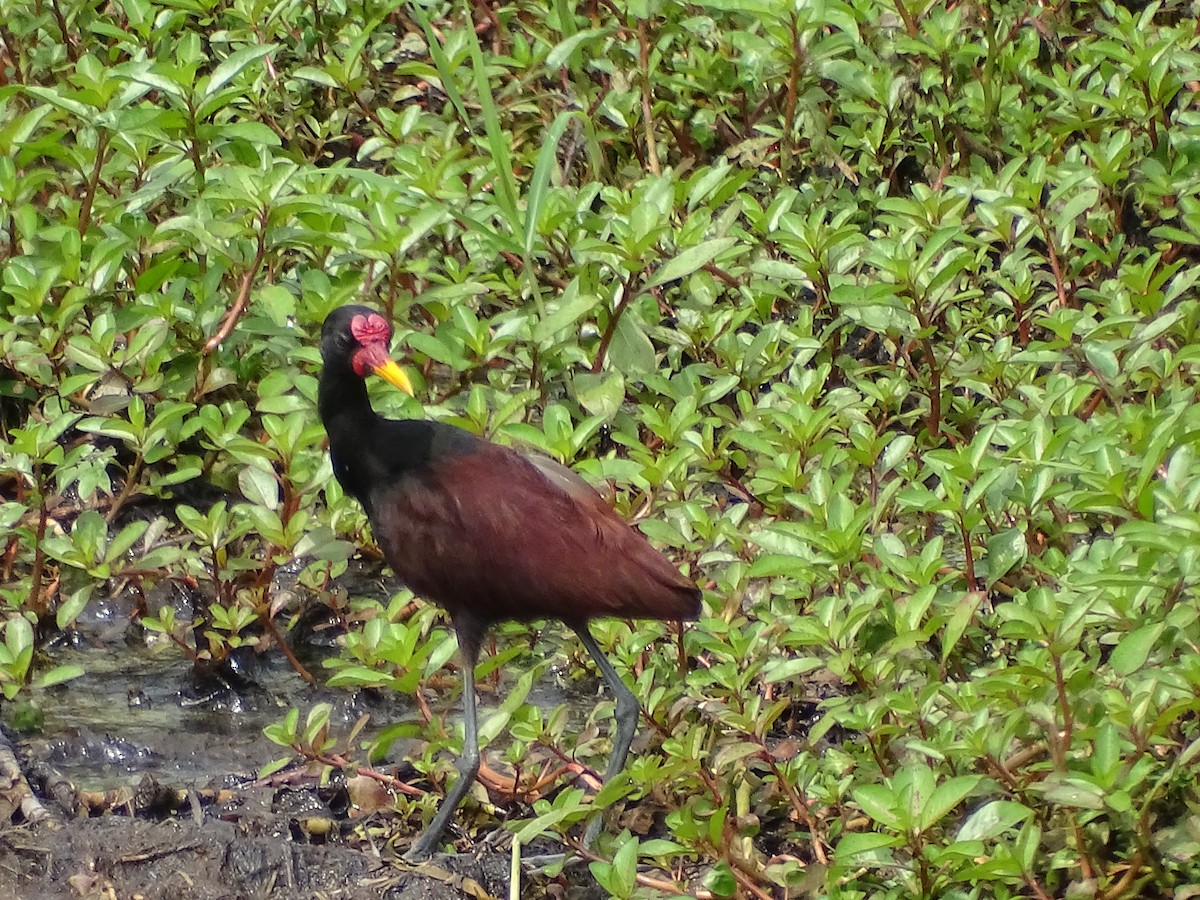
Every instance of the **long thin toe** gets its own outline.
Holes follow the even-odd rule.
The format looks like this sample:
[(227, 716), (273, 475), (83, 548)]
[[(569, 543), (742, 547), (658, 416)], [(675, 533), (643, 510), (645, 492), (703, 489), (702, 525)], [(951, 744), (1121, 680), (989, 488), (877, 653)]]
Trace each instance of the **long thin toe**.
[(425, 833), (418, 839), (402, 857), (404, 862), (412, 864), (418, 864), (427, 861), (433, 854), (435, 841), (428, 840), (429, 834)]
[(591, 820), (586, 827), (583, 838), (583, 844), (586, 849), (592, 849), (604, 823), (604, 816), (602, 812), (598, 812)]

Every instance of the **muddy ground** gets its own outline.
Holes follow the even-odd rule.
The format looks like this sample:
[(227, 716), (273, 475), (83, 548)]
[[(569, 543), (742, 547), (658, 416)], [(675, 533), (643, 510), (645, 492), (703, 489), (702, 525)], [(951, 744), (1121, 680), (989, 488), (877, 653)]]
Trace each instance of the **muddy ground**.
[[(279, 654), (271, 654), (233, 675), (205, 679), (180, 652), (128, 638), (129, 611), (118, 605), (88, 613), (72, 645), (55, 651), (55, 662), (76, 664), (86, 674), (65, 684), (32, 693), (32, 702), (0, 704), (0, 719), (21, 732), (0, 725), (0, 900), (51, 898), (214, 900), (228, 898), (413, 898), (419, 900), (509, 897), (510, 842), (491, 813), (461, 811), (458, 853), (414, 870), (399, 860), (421, 825), (417, 817), (407, 822), (387, 796), (365, 806), (337, 770), (324, 786), (318, 773), (287, 769), (263, 780), (256, 776), (271, 761), (291, 754), (265, 738), (262, 728), (281, 719), (288, 708), (307, 710), (319, 702), (331, 705), (330, 733), (342, 740), (365, 718), (371, 722), (360, 735), (416, 716), (410, 700), (382, 690), (349, 692), (304, 684)], [(551, 878), (541, 870), (526, 870), (514, 895), (529, 899), (604, 897), (584, 864)], [(421, 780), (403, 763), (409, 748), (399, 741), (379, 767), (410, 780)], [(561, 693), (541, 698), (550, 707), (564, 701)], [(532, 850), (548, 854), (562, 847), (554, 845)], [(483, 695), (484, 708), (499, 699)]]
[(164, 784), (148, 774), (134, 787), (89, 792), (57, 775), (54, 767), (36, 754), (53, 751), (54, 741), (15, 741), (5, 732), (0, 747), (0, 900), (48, 900), (52, 898), (113, 898), (117, 900), (230, 900), (237, 898), (285, 898), (457, 900), (461, 898), (588, 898), (604, 896), (581, 865), (551, 878), (540, 869), (523, 872), (516, 893), (510, 893), (509, 874), (511, 856), (502, 832), (494, 832), (495, 848), (485, 840), (462, 854), (440, 856), (415, 869), (398, 859), (412, 832), (394, 813), (377, 812), (358, 820), (347, 816), (346, 788), (301, 776), (287, 784), (234, 775), (199, 790)]

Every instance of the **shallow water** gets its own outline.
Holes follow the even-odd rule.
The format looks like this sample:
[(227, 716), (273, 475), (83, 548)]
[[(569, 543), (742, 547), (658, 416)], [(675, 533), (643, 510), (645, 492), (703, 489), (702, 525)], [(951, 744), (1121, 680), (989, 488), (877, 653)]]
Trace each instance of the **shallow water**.
[[(331, 704), (331, 734), (344, 737), (364, 713), (371, 717), (355, 743), (360, 747), (387, 727), (402, 722), (421, 722), (414, 697), (381, 690), (351, 690), (308, 685), (276, 650), (258, 656), (246, 684), (231, 690), (214, 683), (197, 686), (192, 663), (176, 646), (165, 644), (150, 646), (114, 641), (101, 645), (53, 650), (53, 663), (80, 665), (82, 677), (37, 693), (36, 701), (43, 714), (41, 733), (27, 736), (22, 743), (82, 789), (99, 790), (136, 783), (147, 772), (166, 783), (201, 787), (236, 775), (253, 776), (266, 764), (290, 753), (267, 739), (262, 729), (283, 719), (290, 707), (299, 708), (302, 721), (316, 703)], [(546, 713), (568, 703), (570, 720), (582, 723), (596, 703), (596, 695), (582, 686), (565, 685), (551, 671), (534, 686), (526, 700)], [(446, 669), (444, 691), (426, 697), (434, 713), (457, 718), (461, 710), (456, 673)], [(520, 672), (502, 672), (499, 688), (484, 682), (479, 693), (481, 723), (503, 700), (506, 687)], [(385, 763), (399, 763), (412, 747), (411, 741), (396, 741)], [(320, 680), (330, 673), (315, 661), (308, 661), (311, 672)], [(502, 734), (492, 743), (489, 753), (501, 753), (508, 739)]]

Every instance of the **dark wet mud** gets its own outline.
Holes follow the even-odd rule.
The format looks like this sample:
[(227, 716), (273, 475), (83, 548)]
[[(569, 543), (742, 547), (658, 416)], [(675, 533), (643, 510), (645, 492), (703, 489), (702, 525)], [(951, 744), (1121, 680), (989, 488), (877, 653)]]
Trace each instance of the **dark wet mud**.
[[(277, 652), (247, 658), (241, 670), (205, 674), (175, 648), (129, 640), (126, 610), (116, 609), (91, 624), (72, 645), (54, 649), (54, 663), (78, 664), (86, 674), (36, 697), (37, 719), (18, 734), (9, 727), (0, 738), (0, 899), (77, 898), (212, 900), (219, 898), (509, 898), (586, 898), (603, 896), (583, 865), (551, 877), (540, 870), (524, 870), (515, 889), (510, 886), (510, 843), (504, 830), (483, 828), (473, 841), (460, 837), (460, 852), (415, 869), (399, 860), (421, 823), (385, 801), (364, 814), (342, 773), (288, 768), (261, 779), (258, 774), (269, 762), (291, 754), (265, 737), (263, 727), (280, 721), (292, 706), (304, 712), (317, 703), (331, 704), (330, 732), (345, 734), (365, 715), (369, 723), (359, 738), (398, 722), (419, 720), (411, 700), (383, 691), (347, 691), (307, 685)], [(416, 778), (403, 761), (410, 748), (398, 740), (380, 768), (401, 777)], [(20, 723), (20, 710), (10, 703), (0, 714), (8, 725)], [(548, 707), (563, 702), (565, 696), (551, 686), (543, 700)]]

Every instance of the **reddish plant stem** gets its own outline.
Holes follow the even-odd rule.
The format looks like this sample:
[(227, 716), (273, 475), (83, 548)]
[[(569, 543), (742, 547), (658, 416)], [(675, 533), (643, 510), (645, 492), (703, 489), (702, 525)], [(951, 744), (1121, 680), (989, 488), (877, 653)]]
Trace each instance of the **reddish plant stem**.
[(1065, 307), (1071, 306), (1065, 287), (1064, 278), (1059, 259), (1051, 232), (1046, 222), (1043, 210), (1038, 206), (1034, 211), (1041, 230), (1055, 282), (1056, 292), (1060, 303)]
[(895, 0), (895, 4), (897, 12), (904, 23), (909, 36), (915, 38), (918, 33), (918, 27), (911, 13), (903, 0)]
[(565, 764), (565, 768), (578, 778), (584, 781), (593, 792), (599, 791), (603, 784), (602, 780), (597, 773), (578, 762), (573, 760), (556, 745), (539, 740), (538, 744), (556, 757)]
[(1076, 849), (1079, 855), (1080, 874), (1084, 880), (1092, 880), (1095, 870), (1091, 863), (1086, 848), (1086, 838), (1075, 816), (1071, 814), (1070, 821), (1076, 845)]
[(1160, 106), (1154, 102), (1150, 92), (1150, 88), (1147, 82), (1143, 81), (1140, 86), (1148, 110), (1153, 109), (1156, 113), (1148, 120), (1146, 131), (1150, 141), (1152, 152), (1157, 154), (1159, 146), (1159, 138), (1157, 124), (1158, 118), (1163, 112)]
[(743, 870), (740, 866), (732, 864), (732, 861), (727, 860), (730, 864), (731, 871), (741, 887), (760, 900), (772, 900), (772, 895), (764, 892), (752, 879), (751, 875)]
[(1018, 328), (1018, 338), (1020, 346), (1027, 347), (1030, 340), (1030, 326), (1025, 309), (1024, 304), (1014, 298), (1014, 305)]
[(339, 754), (326, 754), (310, 755), (301, 751), (301, 755), (306, 756), (316, 762), (336, 768), (351, 771), (355, 774), (374, 780), (388, 788), (412, 797), (422, 797), (429, 793), (397, 778), (366, 767), (352, 766), (346, 758)]
[(93, 167), (81, 205), (77, 227), (79, 235), (83, 238), (90, 225), (91, 217), (95, 196), (98, 189), (100, 177), (110, 138), (110, 133), (106, 130), (101, 130), (98, 137), (95, 157)]
[(688, 656), (685, 649), (683, 637), (684, 631), (681, 623), (673, 623), (677, 629), (676, 636), (677, 664), (679, 675), (681, 681), (686, 678), (688, 667)]
[(351, 92), (352, 99), (357, 108), (377, 127), (380, 134), (394, 145), (400, 144), (380, 119), (377, 112), (368, 104), (355, 92)]
[[(1121, 878), (1108, 890), (1100, 895), (1101, 900), (1116, 900), (1126, 894), (1141, 871), (1145, 862), (1143, 851), (1139, 849), (1134, 854)], [(1047, 897), (1044, 893), (1039, 892), (1038, 897)], [(1027, 875), (1026, 881), (1028, 885), (1029, 880)]]
[(265, 207), (259, 214), (259, 227), (257, 237), (257, 247), (255, 259), (244, 275), (234, 304), (227, 313), (218, 331), (204, 346), (203, 354), (211, 353), (227, 338), (244, 312), (249, 302), (252, 286), (257, 275), (262, 266), (265, 255), (265, 246), (268, 211)]
[(68, 30), (67, 23), (57, 0), (52, 0), (51, 4), (51, 10), (62, 35), (63, 44), (68, 58), (72, 64), (77, 64), (79, 59), (78, 49)]
[(1028, 874), (1023, 874), (1023, 879), (1038, 900), (1052, 900), (1051, 896), (1047, 894), (1034, 877)]
[(3, 564), (0, 568), (0, 580), (7, 581), (11, 581), (16, 558), (20, 543), (15, 535), (11, 535), (9, 539), (3, 557)]
[(194, 665), (200, 662), (200, 657), (196, 650), (188, 645), (183, 639), (173, 632), (167, 634), (167, 636), (175, 645), (179, 647)]
[(316, 685), (316, 679), (303, 665), (296, 656), (277, 628), (273, 618), (266, 610), (259, 616), (264, 627), (269, 631), (273, 639), (293, 669), (310, 685)]
[[(20, 57), (17, 50), (15, 41), (10, 31), (5, 27), (4, 23), (0, 21), (0, 41), (4, 46), (9, 60), (13, 68), (14, 81), (19, 84), (23, 84), (25, 80), (21, 67)], [(7, 80), (4, 75), (3, 67), (0, 65), (0, 87), (7, 86)]]
[(710, 262), (705, 264), (702, 269), (724, 283), (727, 287), (736, 288), (741, 284), (737, 278)]
[(1056, 764), (1061, 771), (1066, 771), (1066, 764), (1067, 752), (1072, 740), (1073, 724), (1073, 718), (1070, 706), (1070, 699), (1067, 692), (1062, 666), (1061, 657), (1056, 654), (1052, 654), (1055, 677), (1055, 682), (1062, 719), (1062, 729), (1052, 745), (1056, 748), (1055, 759)]
[(1089, 398), (1077, 415), (1081, 421), (1086, 421), (1096, 412), (1105, 396), (1105, 392), (1098, 387)]
[(637, 31), (640, 49), (640, 64), (642, 80), (642, 89), (641, 94), (644, 130), (647, 153), (647, 162), (650, 172), (655, 175), (661, 174), (655, 137), (652, 102), (652, 89), (649, 70), (650, 46), (644, 19), (638, 18)]
[(120, 493), (114, 500), (105, 515), (105, 524), (111, 524), (117, 514), (134, 493), (140, 481), (143, 463), (143, 456), (139, 453), (130, 467), (127, 471), (125, 480)]
[[(650, 877), (642, 873), (638, 873), (635, 880), (638, 885), (676, 896), (682, 896), (689, 895), (687, 891), (676, 883)], [(609, 862), (603, 857), (598, 855), (591, 849), (583, 846), (582, 842), (569, 836), (564, 839), (564, 843), (583, 859), (592, 862)], [(691, 895), (701, 899), (711, 897), (711, 893), (707, 891)]]
[(622, 282), (620, 295), (604, 331), (591, 370), (592, 374), (598, 374), (602, 369), (608, 348), (611, 342), (620, 319), (635, 295), (630, 279)]
[(963, 542), (965, 575), (969, 592), (979, 590), (969, 532), (961, 516), (959, 522), (960, 533)]
[(30, 588), (26, 603), (27, 607), (38, 611), (39, 620), (41, 616), (41, 596), (45, 559), (43, 544), (48, 516), (47, 504), (43, 490), (41, 463), (34, 463), (33, 477), (37, 483), (39, 502), (39, 513)]
[(828, 859), (815, 822), (812, 817), (807, 804), (780, 770), (774, 758), (769, 751), (764, 747), (760, 754), (760, 759), (767, 763), (775, 777), (778, 785), (783, 789), (796, 813), (800, 818), (811, 835), (813, 852), (820, 864), (827, 865)]
[(797, 16), (794, 11), (790, 17), (791, 54), (786, 88), (784, 112), (784, 132), (781, 143), (780, 163), (781, 179), (787, 181), (792, 154), (800, 73), (802, 50)]

